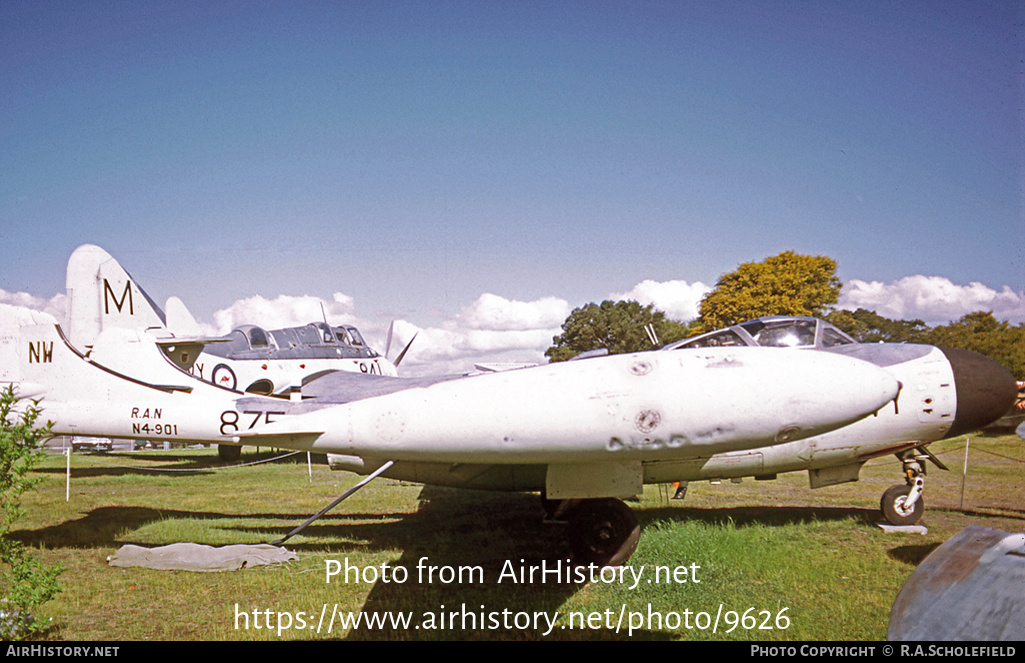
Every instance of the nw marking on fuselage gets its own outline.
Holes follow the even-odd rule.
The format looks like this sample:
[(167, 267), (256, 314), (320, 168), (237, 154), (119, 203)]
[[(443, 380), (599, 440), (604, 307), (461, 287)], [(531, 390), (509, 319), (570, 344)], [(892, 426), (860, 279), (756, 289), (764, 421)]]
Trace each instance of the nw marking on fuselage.
[(134, 311), (133, 300), (131, 290), (131, 281), (127, 281), (125, 287), (124, 291), (120, 300), (117, 297), (106, 278), (104, 278), (104, 308), (105, 314), (109, 314), (109, 300), (112, 298), (119, 314), (121, 312), (125, 301), (127, 298), (129, 309), (129, 314), (134, 316)]
[(29, 343), (29, 363), (52, 363), (53, 347), (53, 342), (47, 342), (40, 341)]

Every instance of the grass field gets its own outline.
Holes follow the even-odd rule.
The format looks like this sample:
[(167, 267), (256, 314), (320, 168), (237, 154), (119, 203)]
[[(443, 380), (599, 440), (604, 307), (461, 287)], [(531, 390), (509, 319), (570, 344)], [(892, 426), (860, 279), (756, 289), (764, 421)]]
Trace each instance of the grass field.
[[(931, 550), (969, 524), (1016, 533), (1025, 530), (1025, 446), (1016, 436), (972, 437), (962, 506), (962, 475), (966, 438), (931, 445), (951, 472), (930, 468), (925, 492), (927, 535), (887, 534), (875, 526), (881, 492), (901, 480), (899, 463), (893, 457), (868, 462), (859, 482), (810, 491), (805, 473), (787, 474), (772, 482), (692, 483), (684, 502), (669, 500), (665, 488), (651, 485), (633, 506), (644, 528), (637, 552), (614, 579), (611, 570), (584, 583), (548, 575), (544, 581), (518, 582), (520, 570), (545, 563), (551, 570), (566, 552), (560, 525), (542, 525), (538, 496), (451, 490), (377, 480), (286, 544), (299, 561), (230, 572), (204, 573), (109, 567), (106, 558), (128, 543), (150, 547), (188, 541), (212, 545), (265, 542), (282, 536), (358, 480), (316, 464), (310, 478), (304, 454), (278, 462), (222, 468), (213, 449), (72, 455), (70, 499), (65, 501), (65, 458), (56, 455), (38, 469), (50, 478), (22, 501), (29, 513), (15, 525), (14, 536), (34, 547), (43, 562), (63, 564), (62, 594), (39, 610), (56, 624), (46, 636), (53, 640), (120, 640), (453, 639), (514, 639), (877, 640), (885, 638), (890, 608), (905, 579)], [(385, 620), (344, 627), (336, 616), (329, 634), (321, 616), (335, 612)], [(327, 570), (347, 564), (362, 575), (327, 582)], [(243, 462), (272, 456), (246, 452)]]

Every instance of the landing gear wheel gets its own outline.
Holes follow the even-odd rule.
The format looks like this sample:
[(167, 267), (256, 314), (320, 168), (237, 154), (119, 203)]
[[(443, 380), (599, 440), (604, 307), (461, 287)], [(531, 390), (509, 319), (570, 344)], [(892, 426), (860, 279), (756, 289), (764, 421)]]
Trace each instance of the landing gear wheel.
[(914, 525), (921, 519), (924, 511), (924, 500), (920, 495), (911, 508), (905, 507), (905, 503), (912, 489), (910, 485), (894, 485), (884, 492), (880, 505), (884, 518), (893, 525), (901, 526)]
[(218, 455), (221, 460), (225, 462), (236, 462), (240, 460), (242, 448), (241, 446), (220, 444), (218, 447)]
[(575, 562), (584, 565), (613, 566), (620, 565), (627, 561), (636, 549), (640, 534), (640, 527), (632, 510), (620, 500), (613, 498), (584, 500), (569, 513), (569, 539)]

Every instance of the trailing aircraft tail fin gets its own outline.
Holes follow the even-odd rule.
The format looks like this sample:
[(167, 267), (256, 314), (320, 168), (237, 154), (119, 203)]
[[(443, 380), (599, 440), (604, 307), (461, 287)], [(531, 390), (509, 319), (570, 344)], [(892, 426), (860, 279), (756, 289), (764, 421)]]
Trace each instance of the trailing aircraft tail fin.
[(203, 332), (199, 325), (180, 298), (173, 296), (167, 299), (165, 306), (167, 327), (175, 336), (184, 337), (199, 337), (203, 336)]
[(82, 353), (88, 352), (102, 330), (112, 327), (126, 328), (135, 330), (166, 329), (166, 316), (160, 308), (119, 263), (100, 247), (86, 244), (73, 251), (68, 263), (66, 283), (68, 301), (66, 328), (69, 342)]

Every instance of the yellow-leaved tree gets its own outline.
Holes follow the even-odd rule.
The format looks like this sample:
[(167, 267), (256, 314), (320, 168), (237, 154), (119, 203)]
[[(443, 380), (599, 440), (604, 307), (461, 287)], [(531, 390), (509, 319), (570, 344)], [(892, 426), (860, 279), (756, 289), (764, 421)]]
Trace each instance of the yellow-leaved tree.
[(829, 257), (800, 255), (792, 251), (785, 251), (760, 262), (743, 263), (735, 270), (721, 276), (716, 285), (702, 300), (700, 306), (699, 331), (708, 331), (736, 324), (754, 318), (770, 315), (790, 315), (823, 316), (829, 307), (837, 302), (842, 285), (836, 274), (837, 262)]

